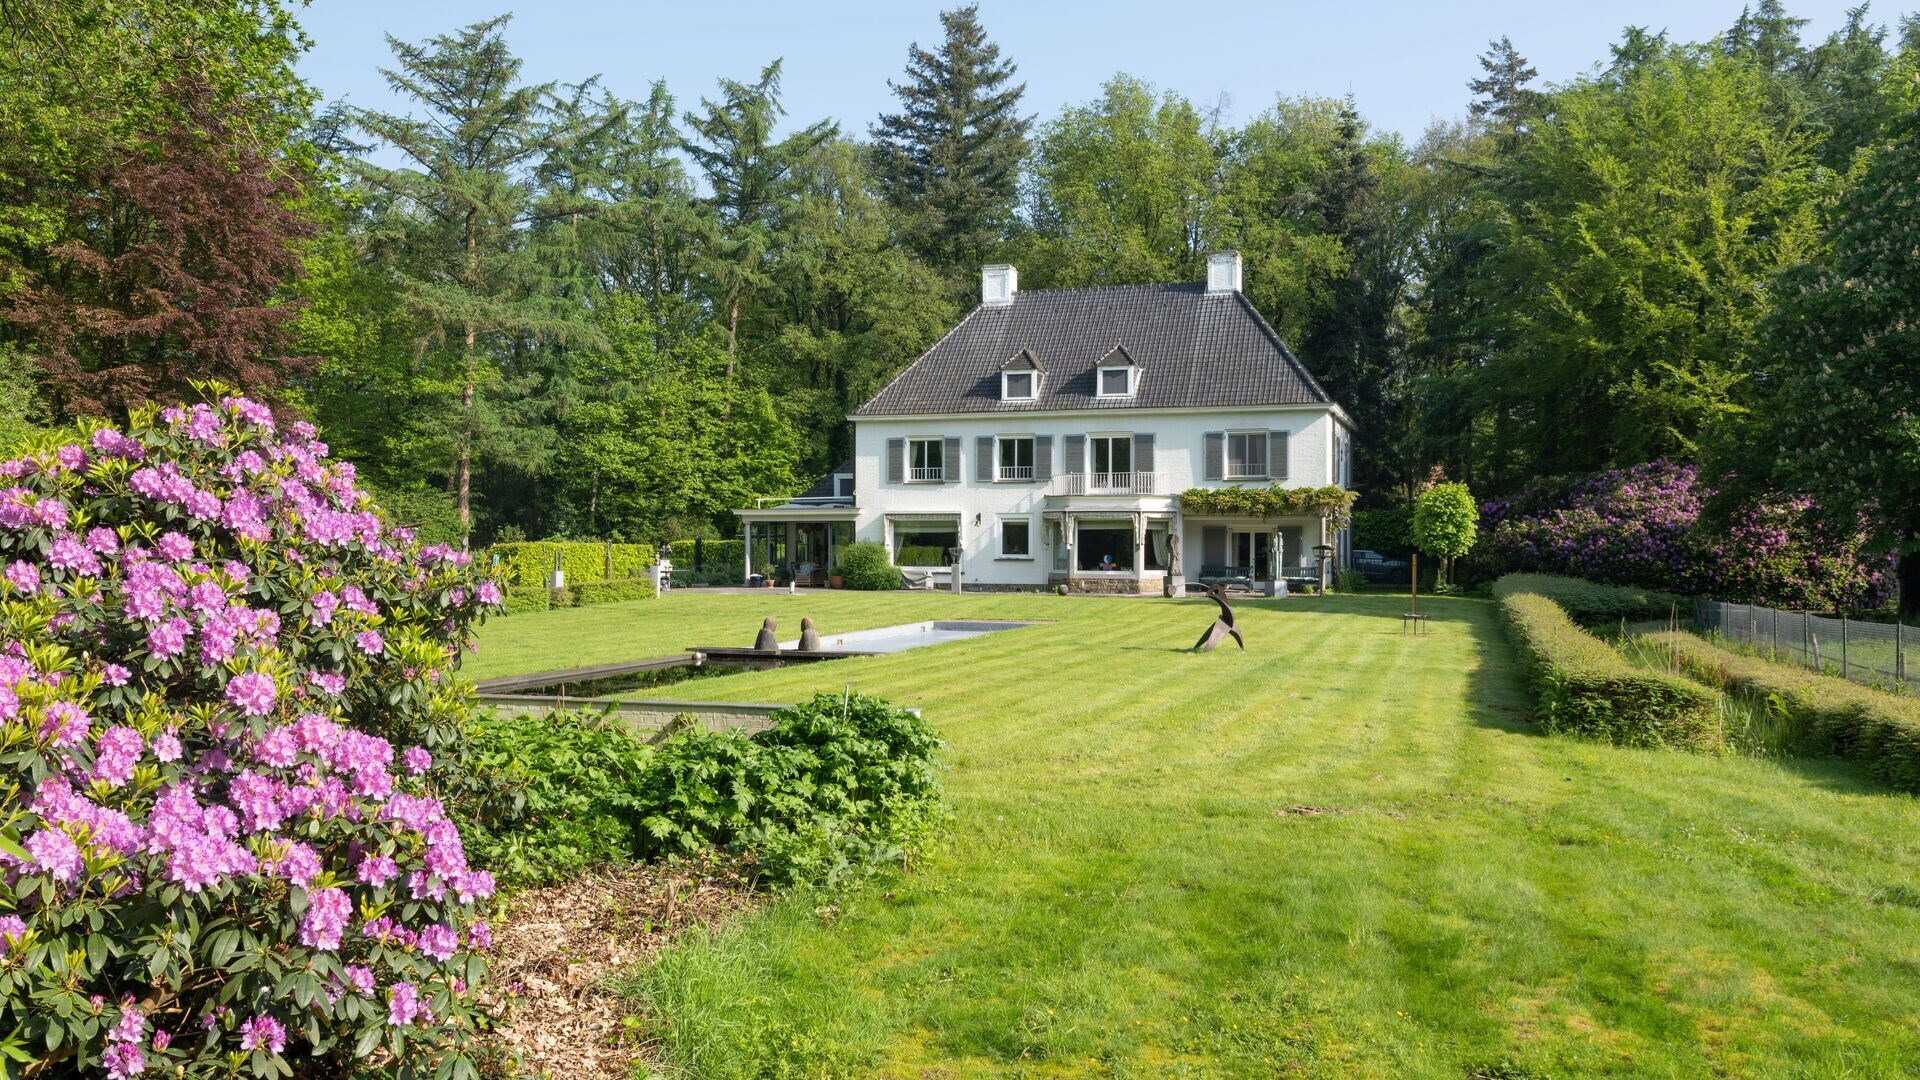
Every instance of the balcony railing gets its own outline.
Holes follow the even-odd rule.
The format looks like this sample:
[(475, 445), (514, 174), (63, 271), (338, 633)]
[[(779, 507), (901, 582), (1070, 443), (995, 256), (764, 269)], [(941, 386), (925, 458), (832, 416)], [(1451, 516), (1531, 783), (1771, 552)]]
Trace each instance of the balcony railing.
[(1029, 481), (1033, 479), (1033, 466), (1029, 465), (1022, 466), (1002, 465), (998, 469), (998, 479), (1004, 481)]
[(1049, 494), (1071, 496), (1094, 495), (1153, 495), (1159, 493), (1159, 480), (1157, 472), (1083, 472), (1062, 474), (1054, 478)]
[(943, 482), (945, 477), (944, 467), (913, 467), (908, 470), (908, 479), (912, 482)]

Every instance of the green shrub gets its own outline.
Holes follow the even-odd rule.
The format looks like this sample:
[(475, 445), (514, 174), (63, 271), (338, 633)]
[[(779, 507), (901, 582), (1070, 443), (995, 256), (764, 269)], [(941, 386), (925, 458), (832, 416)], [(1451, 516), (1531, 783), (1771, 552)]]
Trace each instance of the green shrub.
[(1820, 749), (1860, 763), (1878, 778), (1908, 792), (1920, 792), (1920, 700), (1863, 686), (1806, 669), (1727, 650), (1686, 632), (1661, 632), (1641, 639), (1665, 651), (1677, 667), (1706, 683), (1781, 704), (1807, 739)]
[(741, 539), (723, 540), (707, 539), (700, 541), (701, 562), (697, 566), (695, 562), (695, 541), (690, 539), (672, 541), (669, 545), (669, 557), (677, 571), (696, 571), (717, 576), (729, 584), (738, 584), (744, 576), (744, 545)]
[(767, 877), (776, 882), (832, 883), (898, 860), (921, 845), (938, 814), (940, 788), (932, 756), (940, 743), (922, 718), (868, 695), (823, 696), (773, 713), (771, 727), (751, 737), (686, 729), (669, 736), (657, 749), (643, 798), (643, 853), (653, 855), (717, 848), (754, 854)]
[(1366, 580), (1364, 575), (1359, 570), (1341, 570), (1334, 576), (1333, 585), (1335, 590), (1344, 593), (1358, 593), (1364, 591)]
[(1720, 743), (1715, 693), (1687, 678), (1634, 667), (1616, 649), (1576, 625), (1564, 609), (1547, 596), (1507, 587), (1495, 589), (1510, 635), (1525, 664), (1537, 705), (1536, 718), (1545, 730), (1590, 736), (1621, 745), (1713, 748)]
[(1374, 551), (1389, 557), (1407, 557), (1413, 551), (1412, 524), (1413, 510), (1406, 508), (1384, 508), (1355, 511), (1352, 517), (1352, 547)]
[(582, 584), (572, 589), (575, 603), (580, 606), (603, 603), (650, 599), (657, 595), (652, 579), (644, 577), (638, 577)]
[(497, 770), (512, 810), (501, 824), (468, 837), (468, 845), (476, 860), (505, 881), (521, 885), (548, 882), (596, 865), (626, 861), (634, 857), (640, 825), (640, 794), (646, 783), (653, 752), (624, 723), (583, 713), (556, 713), (547, 717), (483, 715), (472, 724), (472, 746), (481, 761)]
[(544, 588), (529, 588), (518, 586), (510, 586), (506, 590), (503, 612), (510, 615), (520, 613), (549, 610), (551, 604), (551, 598), (548, 590)]
[(1674, 604), (1683, 604), (1681, 599), (1670, 594), (1638, 588), (1598, 584), (1580, 579), (1553, 575), (1518, 573), (1503, 576), (1494, 583), (1495, 598), (1515, 593), (1530, 593), (1551, 598), (1578, 624), (1591, 628), (1615, 628), (1622, 620), (1633, 621), (1668, 618)]
[(575, 606), (575, 599), (572, 589), (565, 587), (548, 589), (549, 608), (565, 608)]
[(900, 548), (897, 558), (898, 566), (921, 567), (939, 567), (947, 564), (946, 549), (933, 545), (904, 545)]
[(499, 543), (488, 549), (481, 561), (500, 563), (497, 575), (511, 584), (538, 589), (548, 584), (556, 553), (560, 556), (561, 568), (568, 586), (640, 576), (655, 562), (657, 549), (649, 544), (614, 544), (592, 541), (540, 541)]
[(839, 571), (848, 589), (875, 591), (898, 589), (903, 585), (899, 568), (891, 564), (884, 545), (872, 542), (856, 542), (848, 545), (840, 550)]

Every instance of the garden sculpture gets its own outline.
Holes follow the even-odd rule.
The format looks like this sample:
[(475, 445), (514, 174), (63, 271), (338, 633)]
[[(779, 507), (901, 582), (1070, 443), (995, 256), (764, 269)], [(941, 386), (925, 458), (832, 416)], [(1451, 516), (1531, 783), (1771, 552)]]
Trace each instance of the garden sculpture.
[(1235, 624), (1235, 614), (1225, 598), (1224, 586), (1201, 583), (1188, 583), (1188, 589), (1199, 589), (1220, 606), (1220, 613), (1193, 648), (1195, 652), (1211, 651), (1230, 634), (1242, 650), (1246, 649), (1244, 639)]
[(820, 637), (810, 617), (803, 617), (801, 627), (801, 634), (798, 647), (800, 651), (815, 652), (820, 651), (822, 646)]
[(775, 617), (770, 615), (765, 618), (757, 636), (754, 648), (758, 651), (778, 651), (779, 647), (775, 632), (776, 622)]

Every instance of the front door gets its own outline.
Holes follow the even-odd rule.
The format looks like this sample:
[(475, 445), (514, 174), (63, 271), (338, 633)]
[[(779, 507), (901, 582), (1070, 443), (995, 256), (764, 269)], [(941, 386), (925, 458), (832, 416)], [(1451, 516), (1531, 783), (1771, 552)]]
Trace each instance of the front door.
[(1253, 580), (1267, 580), (1270, 575), (1269, 571), (1271, 547), (1266, 533), (1246, 530), (1232, 530), (1229, 535), (1228, 553), (1230, 567), (1247, 572)]

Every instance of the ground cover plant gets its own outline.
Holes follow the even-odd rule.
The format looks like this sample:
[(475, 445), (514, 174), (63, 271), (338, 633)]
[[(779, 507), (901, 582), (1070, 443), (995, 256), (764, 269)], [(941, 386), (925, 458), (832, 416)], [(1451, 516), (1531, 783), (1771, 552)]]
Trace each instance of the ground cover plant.
[(1898, 959), (1920, 949), (1920, 914), (1909, 882), (1920, 863), (1914, 804), (1845, 760), (1672, 753), (1545, 735), (1531, 722), (1524, 675), (1490, 602), (1436, 597), (1431, 637), (1400, 636), (1404, 596), (1336, 596), (1236, 602), (1249, 653), (1185, 653), (1212, 614), (1206, 602), (1015, 595), (815, 592), (792, 597), (682, 592), (644, 603), (552, 612), (486, 624), (475, 661), (492, 674), (555, 667), (588, 649), (598, 659), (665, 654), (699, 642), (746, 641), (767, 613), (791, 628), (804, 613), (830, 631), (937, 618), (1031, 618), (1042, 625), (906, 653), (702, 680), (699, 698), (793, 702), (847, 688), (919, 707), (946, 742), (944, 788), (955, 820), (911, 873), (827, 899), (800, 891), (630, 971), (628, 1002), (669, 1070), (706, 1077), (821, 1076), (1490, 1076), (1903, 1075), (1920, 1067), (1920, 1039), (1910, 1025), (1920, 974)]
[(1669, 654), (1676, 666), (1708, 684), (1744, 693), (1775, 705), (1789, 716), (1817, 749), (1854, 760), (1888, 784), (1910, 792), (1920, 792), (1920, 698), (1875, 689), (1801, 667), (1727, 649), (1685, 632), (1665, 632), (1647, 636), (1647, 643)]
[(1535, 582), (1529, 575), (1509, 575), (1495, 585), (1495, 595), (1517, 653), (1524, 664), (1537, 701), (1535, 717), (1546, 730), (1596, 737), (1622, 745), (1707, 749), (1719, 745), (1716, 694), (1690, 679), (1634, 666), (1611, 645), (1579, 626), (1553, 598), (1530, 589)]
[(476, 994), (483, 989), (492, 875), (468, 867), (461, 835), (439, 796), (462, 798), (474, 785), (462, 756), (468, 692), (452, 675), (470, 628), (501, 593), (447, 546), (417, 547), (405, 531), (389, 528), (305, 423), (280, 434), (267, 408), (241, 398), (183, 408), (137, 410), (126, 431), (101, 426), (51, 434), (0, 473), (0, 839), (0, 1055), (31, 1074), (288, 1075), (290, 1059), (319, 1055), (329, 1067), (471, 1077)]

